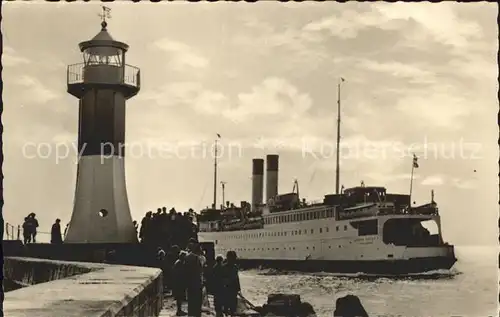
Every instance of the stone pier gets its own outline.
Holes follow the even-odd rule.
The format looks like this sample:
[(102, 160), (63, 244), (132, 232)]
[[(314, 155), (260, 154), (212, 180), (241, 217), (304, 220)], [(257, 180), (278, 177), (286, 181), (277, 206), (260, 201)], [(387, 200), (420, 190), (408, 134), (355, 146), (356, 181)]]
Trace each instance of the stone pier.
[(143, 267), (80, 262), (72, 262), (21, 257), (4, 257), (4, 271), (5, 279), (10, 283), (21, 287), (6, 293), (3, 305), (4, 315), (13, 317), (30, 316), (46, 317), (59, 316), (84, 316), (88, 317), (113, 316), (158, 316), (163, 304), (163, 277), (160, 269)]

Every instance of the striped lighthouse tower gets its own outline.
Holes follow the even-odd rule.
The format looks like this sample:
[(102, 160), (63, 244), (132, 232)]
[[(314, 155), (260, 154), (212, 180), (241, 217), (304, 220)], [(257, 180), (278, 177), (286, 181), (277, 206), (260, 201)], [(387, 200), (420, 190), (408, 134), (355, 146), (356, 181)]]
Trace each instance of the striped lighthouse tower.
[(79, 47), (83, 55), (83, 63), (69, 65), (67, 73), (67, 92), (79, 99), (78, 149), (81, 156), (78, 163), (76, 187), (73, 212), (65, 239), (65, 243), (133, 243), (138, 241), (130, 211), (126, 189), (124, 162), (125, 124), (126, 100), (136, 95), (140, 89), (140, 69), (125, 64), (125, 54), (128, 49), (128, 45), (113, 39), (108, 32), (106, 20), (109, 9), (104, 7), (102, 26), (101, 31), (91, 40), (80, 43)]

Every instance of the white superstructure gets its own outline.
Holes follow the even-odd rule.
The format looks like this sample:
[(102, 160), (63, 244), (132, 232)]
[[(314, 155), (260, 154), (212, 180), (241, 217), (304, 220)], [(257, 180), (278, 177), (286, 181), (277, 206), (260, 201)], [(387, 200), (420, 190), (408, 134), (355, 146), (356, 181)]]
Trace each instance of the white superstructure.
[[(447, 249), (437, 245), (433, 247), (428, 245), (417, 247), (400, 246), (390, 243), (384, 243), (383, 229), (385, 223), (389, 220), (414, 220), (418, 223), (428, 220), (439, 222), (439, 216), (413, 215), (403, 214), (397, 215), (374, 216), (345, 220), (335, 220), (335, 208), (321, 207), (313, 207), (296, 211), (290, 211), (281, 213), (277, 215), (264, 215), (265, 226), (261, 229), (230, 231), (206, 231), (200, 223), (199, 241), (214, 242), (216, 253), (224, 254), (230, 250), (237, 251), (239, 258), (257, 260), (346, 260), (371, 260), (404, 259), (417, 256), (444, 256), (448, 253)], [(356, 228), (356, 224), (367, 224), (366, 227)], [(301, 218), (306, 220), (297, 220)]]

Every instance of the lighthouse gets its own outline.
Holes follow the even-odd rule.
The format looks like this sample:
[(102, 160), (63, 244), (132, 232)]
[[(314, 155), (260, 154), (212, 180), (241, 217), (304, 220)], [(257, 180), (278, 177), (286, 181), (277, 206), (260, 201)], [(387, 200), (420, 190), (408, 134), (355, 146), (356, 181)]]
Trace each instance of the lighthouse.
[(83, 56), (83, 63), (69, 65), (67, 71), (67, 92), (79, 100), (78, 152), (80, 156), (78, 161), (76, 187), (72, 215), (64, 243), (137, 243), (137, 236), (131, 215), (127, 196), (124, 165), (126, 100), (136, 95), (140, 89), (140, 72), (138, 68), (126, 64), (125, 56), (129, 46), (125, 43), (114, 40), (108, 32), (106, 19), (109, 15), (109, 9), (104, 7), (100, 32), (93, 39), (78, 44)]

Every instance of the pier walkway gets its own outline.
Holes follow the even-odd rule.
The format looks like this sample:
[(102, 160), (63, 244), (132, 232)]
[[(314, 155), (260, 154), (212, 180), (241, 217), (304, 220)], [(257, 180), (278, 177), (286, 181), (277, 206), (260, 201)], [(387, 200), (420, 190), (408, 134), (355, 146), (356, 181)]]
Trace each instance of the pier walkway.
[(112, 316), (158, 316), (163, 302), (163, 288), (162, 275), (160, 269), (132, 266), (114, 265), (17, 257), (4, 257), (4, 270), (5, 278), (11, 282), (22, 287), (7, 293), (3, 304), (3, 311), (6, 316), (16, 317), (27, 316), (49, 317), (56, 316), (86, 316), (91, 317)]

